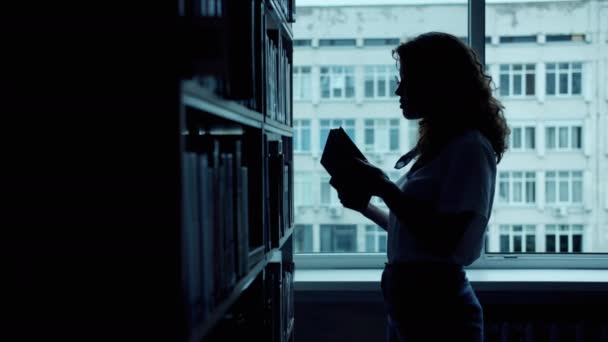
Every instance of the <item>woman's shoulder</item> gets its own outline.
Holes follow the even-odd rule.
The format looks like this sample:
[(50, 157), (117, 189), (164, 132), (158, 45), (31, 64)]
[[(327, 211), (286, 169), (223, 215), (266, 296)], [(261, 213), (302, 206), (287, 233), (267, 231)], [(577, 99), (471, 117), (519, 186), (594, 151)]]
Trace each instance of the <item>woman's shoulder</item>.
[(491, 144), (487, 138), (477, 129), (468, 129), (455, 136), (450, 145), (453, 150), (452, 152), (460, 151), (462, 149), (469, 149), (473, 147), (481, 146), (482, 149), (489, 151), (493, 151)]

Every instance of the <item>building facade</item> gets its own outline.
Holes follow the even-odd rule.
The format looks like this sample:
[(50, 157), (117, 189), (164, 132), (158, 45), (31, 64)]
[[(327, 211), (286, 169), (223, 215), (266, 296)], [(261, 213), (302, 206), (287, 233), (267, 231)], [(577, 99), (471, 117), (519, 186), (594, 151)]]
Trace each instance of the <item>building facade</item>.
[[(486, 252), (498, 253), (608, 253), (608, 1), (513, 1), (486, 1), (486, 70), (493, 77), (496, 95), (505, 106), (505, 114), (510, 127), (509, 148), (498, 168), (494, 206), (488, 227)], [(394, 181), (408, 169), (397, 171), (393, 167), (397, 159), (415, 145), (419, 123), (403, 119), (394, 90), (398, 68), (390, 52), (400, 43), (427, 31), (445, 31), (467, 40), (467, 1), (404, 1), (383, 5), (378, 2), (356, 5), (326, 6), (309, 1), (310, 5), (297, 7), (297, 20), (294, 26), (294, 116), (295, 250), (300, 253), (386, 252), (386, 233), (358, 213), (342, 207), (334, 190), (328, 184), (329, 177), (320, 164), (320, 158), (329, 129), (342, 126), (372, 163), (385, 170)], [(381, 199), (372, 200), (382, 206)]]

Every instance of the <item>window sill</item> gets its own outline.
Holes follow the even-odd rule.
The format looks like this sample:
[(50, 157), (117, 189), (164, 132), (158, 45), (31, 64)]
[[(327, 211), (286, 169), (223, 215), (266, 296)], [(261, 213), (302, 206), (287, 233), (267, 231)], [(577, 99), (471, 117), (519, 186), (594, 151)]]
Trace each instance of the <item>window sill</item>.
[[(608, 270), (558, 269), (467, 269), (467, 276), (476, 291), (490, 292), (499, 291), (566, 291), (591, 292), (608, 290)], [(354, 269), (350, 270), (336, 269), (306, 269), (296, 271), (294, 281), (296, 291), (376, 291), (380, 290), (381, 269)]]

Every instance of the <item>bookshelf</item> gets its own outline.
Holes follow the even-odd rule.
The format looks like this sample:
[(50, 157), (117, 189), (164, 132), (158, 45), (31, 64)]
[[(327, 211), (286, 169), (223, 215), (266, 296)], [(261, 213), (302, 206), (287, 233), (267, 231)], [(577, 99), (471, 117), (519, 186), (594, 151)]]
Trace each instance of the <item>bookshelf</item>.
[(295, 323), (293, 305), (293, 236), (292, 73), (293, 50), (291, 25), (295, 12), (295, 0), (181, 0), (178, 5), (180, 34), (187, 46), (183, 48), (179, 83), (182, 181), (181, 264), (183, 336), (189, 341), (220, 341), (244, 338), (276, 342), (293, 342)]

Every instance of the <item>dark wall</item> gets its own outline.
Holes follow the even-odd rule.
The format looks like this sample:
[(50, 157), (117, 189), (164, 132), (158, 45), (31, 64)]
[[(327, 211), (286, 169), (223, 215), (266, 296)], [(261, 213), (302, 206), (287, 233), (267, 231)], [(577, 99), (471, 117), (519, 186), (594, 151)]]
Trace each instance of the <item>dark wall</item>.
[[(608, 306), (608, 288), (604, 291), (557, 291), (553, 290), (528, 292), (524, 291), (511, 292), (477, 291), (484, 310), (485, 329), (486, 341), (608, 341), (608, 316), (605, 311)], [(296, 317), (295, 337), (298, 342), (326, 342), (343, 341), (356, 342), (385, 340), (386, 321), (380, 292), (295, 292)]]

